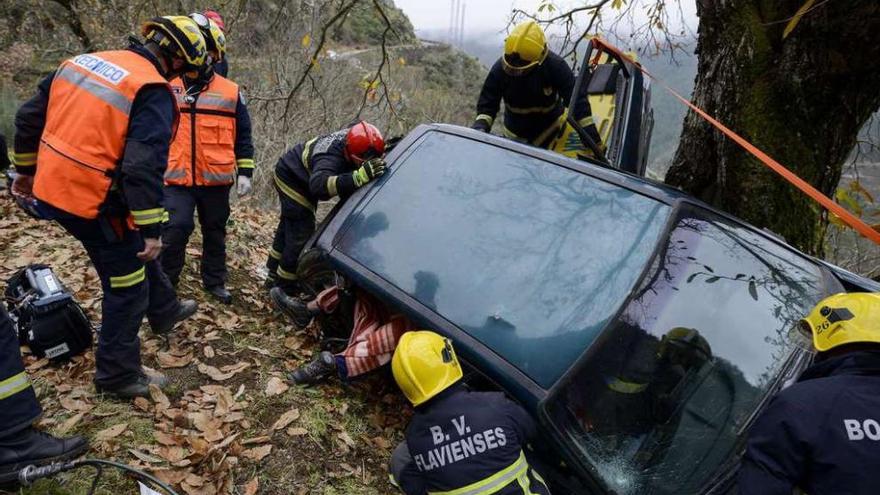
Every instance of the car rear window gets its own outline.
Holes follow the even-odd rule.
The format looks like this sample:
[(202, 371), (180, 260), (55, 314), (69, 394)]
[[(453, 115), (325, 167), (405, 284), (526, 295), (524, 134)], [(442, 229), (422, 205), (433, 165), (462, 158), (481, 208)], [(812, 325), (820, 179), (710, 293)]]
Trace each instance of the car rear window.
[(722, 217), (694, 208), (685, 208), (629, 303), (596, 343), (582, 367), (548, 400), (550, 417), (611, 492), (622, 494), (668, 494), (697, 493), (736, 452), (749, 418), (774, 385), (789, 357), (805, 344), (791, 328), (826, 294), (824, 279), (817, 266), (796, 253)]
[(576, 360), (623, 303), (654, 248), (671, 208), (653, 199), (566, 168), (496, 146), (437, 132), (428, 134), (415, 151), (395, 165), (381, 187), (356, 214), (335, 244), (341, 251), (482, 342), (544, 388), (549, 388)]

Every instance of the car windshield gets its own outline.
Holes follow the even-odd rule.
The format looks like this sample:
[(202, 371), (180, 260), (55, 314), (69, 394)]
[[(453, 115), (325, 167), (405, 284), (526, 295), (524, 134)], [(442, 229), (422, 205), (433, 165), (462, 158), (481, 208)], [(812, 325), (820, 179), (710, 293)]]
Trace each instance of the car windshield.
[(614, 494), (667, 494), (696, 493), (740, 446), (742, 428), (776, 380), (789, 356), (803, 343), (792, 328), (825, 294), (822, 274), (813, 263), (743, 227), (700, 209), (685, 208), (629, 303), (588, 352), (583, 364), (548, 401), (549, 417), (576, 448), (582, 459)]
[(335, 243), (338, 249), (486, 345), (543, 387), (548, 389), (576, 360), (624, 302), (646, 264), (663, 229), (671, 207), (653, 199), (566, 168), (504, 148), (440, 132), (431, 132), (408, 157), (395, 163), (387, 179), (350, 222)]

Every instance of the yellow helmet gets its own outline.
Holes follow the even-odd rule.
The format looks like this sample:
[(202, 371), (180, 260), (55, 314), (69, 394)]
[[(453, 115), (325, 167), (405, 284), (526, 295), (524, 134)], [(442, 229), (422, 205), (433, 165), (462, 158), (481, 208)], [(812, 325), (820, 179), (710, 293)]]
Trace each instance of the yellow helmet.
[(544, 61), (548, 53), (548, 47), (543, 29), (533, 19), (517, 25), (505, 40), (502, 64), (506, 73), (515, 76), (524, 74)]
[(200, 12), (191, 13), (189, 17), (197, 24), (201, 31), (206, 43), (208, 53), (215, 53), (218, 55), (211, 61), (215, 63), (221, 61), (225, 57), (226, 49), (226, 41), (224, 33), (220, 26), (212, 19)]
[(146, 40), (155, 42), (164, 50), (172, 56), (183, 59), (186, 63), (185, 70), (195, 70), (205, 64), (207, 55), (206, 43), (197, 24), (187, 16), (164, 16), (153, 18), (142, 26), (142, 34)]
[(392, 371), (396, 382), (404, 394), (415, 407), (427, 401), (452, 385), (462, 378), (463, 373), (454, 351), (451, 341), (432, 331), (412, 331), (403, 334), (398, 344), (392, 359)]
[(822, 353), (838, 346), (855, 343), (880, 343), (880, 293), (839, 293), (826, 298), (819, 302), (807, 316), (800, 321), (800, 328), (806, 334), (812, 337), (815, 348)]

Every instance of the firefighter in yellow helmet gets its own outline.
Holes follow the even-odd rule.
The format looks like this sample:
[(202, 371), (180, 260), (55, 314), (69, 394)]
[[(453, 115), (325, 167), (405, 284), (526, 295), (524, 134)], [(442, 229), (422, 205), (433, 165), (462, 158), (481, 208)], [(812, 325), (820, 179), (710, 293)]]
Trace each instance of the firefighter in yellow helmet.
[(165, 377), (147, 376), (141, 367), (139, 329), (145, 315), (154, 333), (167, 334), (176, 323), (196, 313), (196, 301), (179, 299), (157, 261), (162, 248), (161, 223), (165, 217), (163, 181), (171, 138), (180, 116), (168, 81), (185, 73), (196, 73), (206, 59), (206, 45), (197, 25), (185, 15), (152, 18), (142, 26), (143, 42), (133, 38), (128, 49), (83, 54), (70, 58), (39, 84), (37, 93), (17, 111), (14, 161), (18, 175), (13, 185), (13, 193), (29, 202), (46, 218), (54, 220), (83, 245), (95, 267), (103, 289), (102, 320), (95, 357), (96, 365), (94, 380), (97, 390), (124, 399), (149, 396), (149, 385), (164, 386)]
[[(517, 25), (505, 40), (504, 53), (491, 68), (484, 82), (477, 104), (477, 116), (471, 128), (487, 132), (491, 130), (503, 99), (504, 105), (503, 135), (513, 139), (551, 150), (565, 131), (567, 111), (575, 84), (575, 75), (564, 59), (549, 49), (544, 32), (536, 22), (530, 20)], [(585, 94), (578, 98), (574, 110), (574, 117), (597, 144), (602, 143), (593, 121), (588, 99)]]
[[(180, 125), (170, 148), (168, 166), (165, 172), (165, 200), (170, 219), (163, 230), (163, 238), (167, 245), (162, 255), (162, 266), (171, 283), (177, 287), (185, 262), (186, 246), (195, 227), (194, 215), (197, 210), (202, 236), (201, 276), (204, 290), (226, 305), (232, 303), (232, 295), (226, 287), (226, 227), (230, 214), (230, 193), (234, 184), (240, 199), (252, 191), (251, 179), (254, 169), (254, 150), (249, 113), (238, 84), (215, 72), (215, 65), (225, 59), (226, 49), (225, 35), (217, 23), (202, 13), (194, 13), (189, 16), (200, 28), (207, 45), (209, 60), (195, 77), (185, 76), (171, 82), (181, 113)], [(236, 206), (243, 209), (244, 204), (240, 202)]]
[(405, 440), (396, 448), (391, 461), (391, 480), (408, 495), (421, 495), (427, 493), (491, 493), (501, 495), (548, 495), (549, 491), (540, 475), (530, 467), (525, 454), (526, 444), (536, 436), (536, 425), (526, 411), (499, 392), (471, 392), (461, 383), (462, 369), (450, 340), (430, 331), (411, 331), (402, 336), (392, 359), (392, 371), (395, 379), (404, 394), (415, 407), (415, 413), (406, 431)]
[(797, 382), (774, 397), (751, 430), (738, 481), (740, 493), (752, 495), (773, 494), (790, 494), (795, 487), (809, 494), (877, 494), (876, 472), (880, 471), (880, 293), (840, 293), (822, 300), (799, 324), (818, 352), (814, 364), (801, 375)]

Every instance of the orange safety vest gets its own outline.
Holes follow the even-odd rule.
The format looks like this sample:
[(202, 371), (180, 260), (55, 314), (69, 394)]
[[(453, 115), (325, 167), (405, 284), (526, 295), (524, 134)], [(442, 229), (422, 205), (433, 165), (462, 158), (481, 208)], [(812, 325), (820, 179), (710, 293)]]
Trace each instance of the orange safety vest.
[(239, 95), (239, 88), (237, 84), (221, 76), (215, 74), (206, 88), (196, 95), (188, 96), (181, 79), (175, 79), (171, 84), (176, 96), (181, 113), (181, 120), (178, 132), (170, 147), (168, 165), (165, 175), (165, 184), (183, 186), (218, 186), (234, 184), (236, 169), (236, 159), (234, 150), (236, 134), (236, 111)]
[[(87, 219), (96, 219), (114, 184), (115, 171), (123, 157), (132, 104), (139, 91), (147, 85), (160, 85), (171, 88), (153, 63), (142, 56), (127, 50), (119, 50), (80, 55), (63, 62), (55, 74), (50, 88), (45, 126), (41, 136), (33, 192), (38, 199), (69, 213)], [(175, 126), (178, 119), (175, 108)]]

